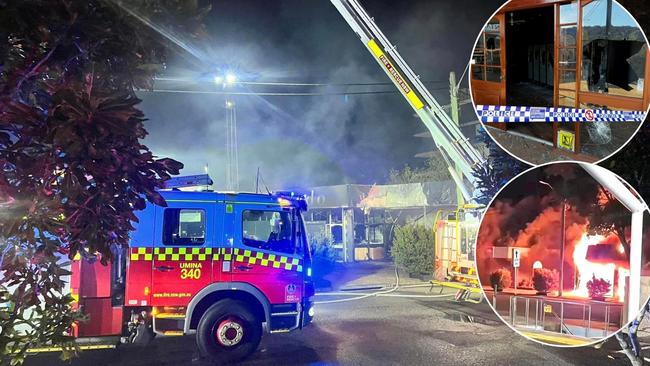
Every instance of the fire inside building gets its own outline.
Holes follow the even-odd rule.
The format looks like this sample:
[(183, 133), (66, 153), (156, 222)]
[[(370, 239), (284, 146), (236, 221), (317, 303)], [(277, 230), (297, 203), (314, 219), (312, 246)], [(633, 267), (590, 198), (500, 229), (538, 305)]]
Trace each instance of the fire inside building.
[(435, 220), (441, 216), (437, 212), (453, 212), (457, 206), (455, 184), (451, 181), (388, 185), (367, 185), (353, 184), (315, 187), (307, 191), (308, 210), (305, 216), (305, 224), (311, 241), (328, 241), (337, 251), (339, 260), (347, 262), (367, 260), (380, 260), (386, 257), (391, 244), (391, 236), (395, 226), (407, 223), (420, 223), (432, 227)]
[[(620, 4), (612, 0), (512, 0), (499, 10), (487, 24), (479, 36), (473, 54), (470, 83), (475, 105), (538, 107), (565, 107), (589, 110), (631, 111), (645, 112), (650, 102), (650, 90), (643, 85), (650, 75), (648, 44), (643, 32), (634, 19)], [(575, 122), (532, 123), (508, 123), (495, 122), (487, 124), (493, 128), (569, 150), (577, 154), (594, 155), (599, 159), (612, 152), (625, 142), (637, 129), (639, 122), (629, 122), (613, 124), (587, 124)], [(617, 145), (602, 152), (592, 146), (608, 144)], [(578, 160), (595, 160), (584, 157)]]
[[(533, 334), (552, 332), (571, 338), (578, 344), (605, 337), (619, 330), (639, 310), (630, 302), (644, 303), (650, 293), (650, 249), (649, 230), (641, 225), (632, 229), (634, 212), (611, 191), (603, 187), (575, 164), (558, 164), (564, 167), (551, 172), (546, 168), (535, 168), (521, 176), (502, 191), (487, 210), (480, 227), (477, 242), (477, 268), (481, 284), (493, 308), (509, 324), (519, 330)], [(626, 193), (640, 204), (642, 221), (650, 219), (647, 208), (626, 186)], [(585, 192), (598, 192), (590, 198)], [(563, 175), (573, 178), (559, 178)]]

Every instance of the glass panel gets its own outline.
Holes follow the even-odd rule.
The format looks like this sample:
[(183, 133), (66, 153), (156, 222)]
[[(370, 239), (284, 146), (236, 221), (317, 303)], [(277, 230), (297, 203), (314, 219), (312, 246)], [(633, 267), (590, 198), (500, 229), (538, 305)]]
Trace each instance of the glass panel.
[(559, 88), (573, 90), (575, 90), (576, 84), (576, 71), (574, 70), (560, 70), (559, 79)]
[(261, 249), (277, 251), (285, 253), (294, 253), (295, 249), (294, 240), (294, 232), (292, 226), (292, 221), (289, 212), (250, 210), (243, 211), (242, 224), (242, 234), (243, 244), (247, 246)]
[(479, 65), (485, 64), (485, 55), (484, 50), (480, 49), (481, 50), (475, 50), (474, 54), (473, 55), (473, 59), (475, 64), (481, 64)]
[(501, 69), (497, 67), (487, 67), (486, 70), (486, 80), (489, 81), (500, 82), (501, 80)]
[(472, 79), (477, 80), (485, 80), (484, 70), (484, 66), (472, 65), (471, 69), (472, 71)]
[(580, 108), (583, 109), (596, 109), (615, 110), (625, 110), (627, 109), (614, 107), (609, 106), (605, 106), (596, 104), (588, 103), (580, 103)]
[(496, 65), (496, 66), (500, 65), (500, 53), (499, 49), (494, 51), (487, 51), (486, 54), (487, 57), (486, 62), (487, 65)]
[(560, 58), (559, 63), (561, 68), (574, 69), (576, 68), (576, 48), (566, 48), (564, 49), (559, 49), (559, 54)]
[(576, 42), (577, 26), (575, 25), (568, 26), (560, 26), (560, 45), (564, 47), (571, 46), (575, 46)]
[(616, 95), (641, 98), (643, 94), (646, 53), (647, 46), (641, 30), (631, 16), (617, 3), (604, 0), (594, 0), (583, 7), (582, 69), (581, 82), (581, 90)]
[(484, 46), (484, 34), (482, 33), (478, 38), (477, 44), (476, 47), (477, 51), (479, 49), (482, 49)]
[(578, 13), (578, 6), (577, 1), (569, 4), (560, 5), (560, 24), (573, 23), (577, 23)]
[(164, 210), (163, 227), (163, 245), (202, 245), (205, 241), (205, 211), (196, 209), (168, 209)]
[(498, 19), (491, 19), (484, 29), (485, 32), (499, 33), (500, 31), (500, 25)]
[(500, 37), (499, 35), (491, 34), (486, 34), (485, 37), (486, 37), (485, 42), (485, 48), (488, 50), (499, 50), (500, 48)]
[(558, 106), (563, 107), (575, 107), (576, 103), (576, 94), (574, 91), (560, 90), (559, 91), (559, 95)]

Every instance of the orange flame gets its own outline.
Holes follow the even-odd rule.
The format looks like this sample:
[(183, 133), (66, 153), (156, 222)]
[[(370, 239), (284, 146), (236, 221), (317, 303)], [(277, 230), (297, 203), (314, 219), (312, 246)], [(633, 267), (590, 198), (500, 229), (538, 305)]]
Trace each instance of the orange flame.
[[(614, 291), (616, 287), (616, 300), (623, 302), (626, 291), (625, 281), (629, 274), (629, 269), (617, 263), (595, 263), (588, 260), (587, 255), (590, 246), (599, 244), (605, 241), (606, 237), (599, 235), (589, 235), (585, 232), (580, 240), (575, 244), (573, 255), (573, 261), (577, 271), (578, 283), (576, 289), (570, 292), (570, 295), (582, 297), (589, 297), (587, 282), (594, 276), (608, 281), (612, 286), (609, 292), (604, 296), (609, 297), (614, 297)], [(617, 286), (614, 286), (616, 275), (616, 271), (618, 271)], [(619, 244), (618, 250), (622, 250), (622, 245)]]

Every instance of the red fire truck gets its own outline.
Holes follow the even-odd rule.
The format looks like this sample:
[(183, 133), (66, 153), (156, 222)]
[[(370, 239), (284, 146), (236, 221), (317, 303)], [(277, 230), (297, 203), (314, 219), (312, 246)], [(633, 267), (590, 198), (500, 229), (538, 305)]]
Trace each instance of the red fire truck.
[[(107, 267), (87, 260), (73, 260), (71, 292), (91, 320), (77, 325), (73, 331), (77, 337), (123, 336), (130, 342), (146, 342), (154, 334), (177, 335), (195, 333), (201, 355), (223, 362), (242, 359), (256, 349), (264, 329), (271, 333), (286, 332), (304, 327), (313, 317), (312, 299), (314, 288), (311, 279), (311, 260), (301, 215), (306, 208), (304, 198), (288, 193), (264, 194), (172, 191), (162, 192), (169, 207), (150, 205), (137, 214), (139, 222), (132, 236), (128, 252), (115, 251), (115, 260)], [(474, 169), (485, 164), (485, 160), (430, 93), (357, 0), (330, 0), (429, 130), (449, 167), (449, 172), (467, 201), (472, 201), (474, 186)]]
[[(73, 334), (80, 338), (119, 336), (126, 342), (147, 343), (155, 334), (168, 335), (195, 334), (201, 356), (222, 362), (240, 360), (256, 350), (264, 330), (271, 333), (287, 332), (307, 326), (314, 315), (312, 300), (314, 289), (311, 279), (311, 260), (301, 215), (307, 206), (303, 197), (289, 193), (264, 194), (182, 191), (175, 189), (161, 192), (167, 203), (167, 208), (151, 204), (137, 214), (139, 221), (131, 235), (129, 250), (115, 250), (115, 260), (107, 267), (94, 260), (76, 258), (72, 263), (71, 293), (77, 304), (89, 317), (88, 321), (74, 325)], [(175, 182), (195, 182), (202, 177), (175, 178)]]

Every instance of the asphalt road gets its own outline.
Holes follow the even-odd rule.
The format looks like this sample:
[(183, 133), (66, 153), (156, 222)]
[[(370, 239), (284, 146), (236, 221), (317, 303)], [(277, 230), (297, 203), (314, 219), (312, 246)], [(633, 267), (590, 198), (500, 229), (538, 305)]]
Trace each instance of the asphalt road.
[[(572, 349), (553, 348), (527, 341), (499, 322), (487, 304), (458, 304), (446, 298), (427, 299), (419, 298), (374, 297), (350, 302), (318, 305), (315, 323), (304, 330), (286, 334), (265, 336), (258, 351), (242, 365), (433, 365), (628, 365), (621, 355), (592, 347)], [(114, 350), (85, 351), (71, 363), (59, 361), (56, 354), (42, 354), (29, 357), (25, 365), (86, 365), (97, 366), (120, 365), (207, 365), (198, 359), (193, 336), (181, 337), (161, 337), (145, 348), (122, 346)], [(418, 295), (426, 294), (423, 289)]]
[[(512, 331), (499, 320), (486, 303), (476, 304), (453, 302), (450, 297), (421, 297), (437, 295), (437, 291), (430, 293), (428, 288), (419, 287), (396, 295), (415, 295), (419, 297), (370, 297), (359, 300), (317, 305), (315, 322), (303, 330), (285, 334), (265, 335), (257, 352), (241, 365), (507, 365), (629, 365), (623, 355), (615, 352), (619, 349), (616, 341), (610, 341), (599, 349), (591, 347), (565, 349), (546, 346), (529, 341)], [(206, 362), (199, 359), (193, 336), (179, 337), (158, 337), (147, 347), (124, 345), (116, 349), (85, 351), (70, 363), (60, 361), (55, 353), (33, 355), (27, 359), (26, 366), (54, 365), (93, 366), (195, 365), (206, 366)], [(340, 265), (319, 284), (322, 292), (362, 286), (375, 285), (391, 286), (396, 280), (393, 265), (388, 262), (364, 262)], [(401, 285), (424, 284), (418, 279), (400, 278)], [(318, 301), (338, 299), (342, 297), (318, 296)]]

